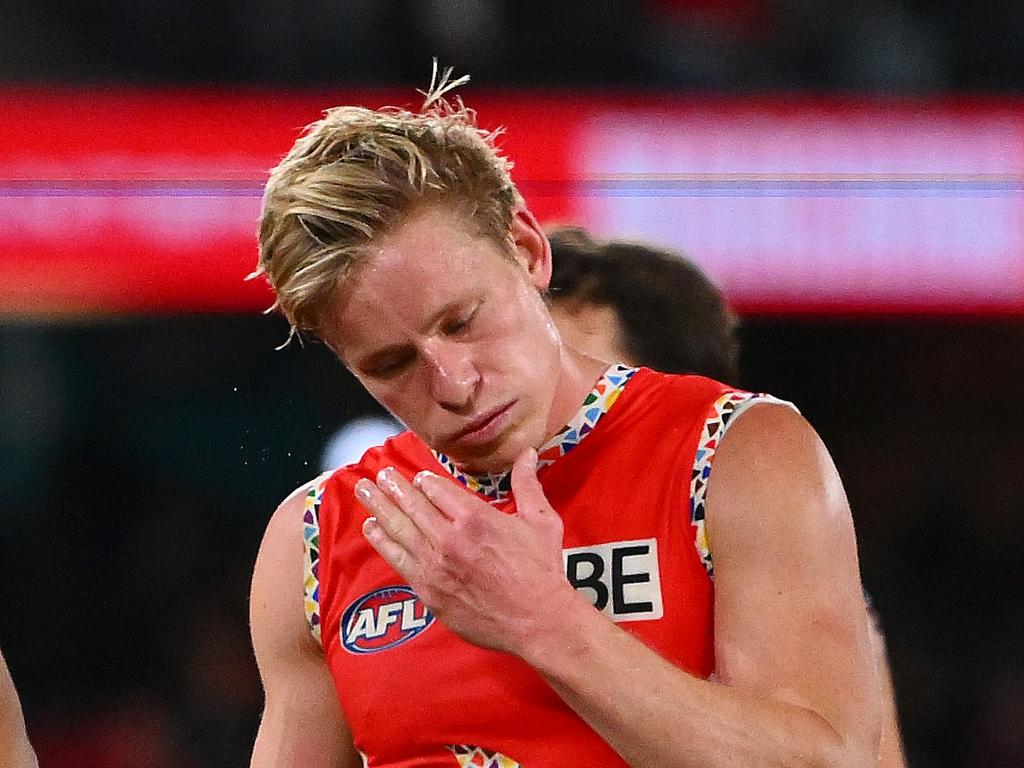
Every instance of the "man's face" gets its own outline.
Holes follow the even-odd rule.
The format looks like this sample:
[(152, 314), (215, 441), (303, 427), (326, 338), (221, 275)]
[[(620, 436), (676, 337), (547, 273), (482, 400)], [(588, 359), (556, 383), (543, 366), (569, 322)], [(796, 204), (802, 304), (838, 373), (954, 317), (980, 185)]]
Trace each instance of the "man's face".
[[(476, 234), (458, 215), (444, 208), (425, 208), (380, 240), (374, 252), (345, 280), (322, 336), (373, 396), (433, 448), (448, 455), (465, 468), (482, 473), (506, 469), (524, 448), (540, 446), (549, 435), (548, 420), (559, 379), (560, 340), (538, 292), (548, 284), (543, 269), (537, 270), (528, 247), (517, 245), (515, 262), (493, 241)], [(526, 224), (517, 217), (512, 236)]]

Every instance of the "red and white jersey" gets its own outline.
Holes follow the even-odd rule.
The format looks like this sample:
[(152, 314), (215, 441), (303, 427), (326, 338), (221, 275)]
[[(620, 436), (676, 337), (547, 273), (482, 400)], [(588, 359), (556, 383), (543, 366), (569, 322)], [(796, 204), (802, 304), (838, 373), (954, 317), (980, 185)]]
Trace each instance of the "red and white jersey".
[[(322, 644), (354, 742), (371, 767), (433, 768), (573, 765), (606, 767), (626, 764), (530, 667), (513, 656), (479, 648), (464, 641), (433, 617), (404, 580), (367, 543), (360, 529), (367, 514), (354, 498), (354, 483), (392, 465), (408, 479), (425, 468), (452, 478), (505, 512), (515, 512), (506, 476), (472, 477), (460, 474), (447, 457), (435, 454), (412, 433), (405, 433), (366, 453), (360, 463), (340, 469), (309, 493), (306, 518), (307, 564), (306, 605), (311, 627)], [(704, 529), (704, 491), (717, 444), (731, 420), (747, 406), (768, 397), (737, 391), (703, 377), (663, 375), (650, 370), (612, 366), (606, 371), (571, 423), (540, 451), (539, 479), (550, 503), (565, 521), (563, 559), (568, 580), (621, 628), (632, 633), (671, 662), (695, 676), (706, 677), (714, 671), (712, 570)]]

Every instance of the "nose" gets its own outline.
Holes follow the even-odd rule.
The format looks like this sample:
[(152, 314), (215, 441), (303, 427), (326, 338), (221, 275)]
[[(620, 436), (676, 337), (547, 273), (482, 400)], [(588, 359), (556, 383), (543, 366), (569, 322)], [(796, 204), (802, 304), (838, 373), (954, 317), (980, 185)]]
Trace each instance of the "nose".
[(422, 353), (427, 372), (431, 396), (445, 409), (458, 413), (471, 411), (480, 378), (469, 349), (464, 345), (449, 339), (435, 338), (425, 345)]

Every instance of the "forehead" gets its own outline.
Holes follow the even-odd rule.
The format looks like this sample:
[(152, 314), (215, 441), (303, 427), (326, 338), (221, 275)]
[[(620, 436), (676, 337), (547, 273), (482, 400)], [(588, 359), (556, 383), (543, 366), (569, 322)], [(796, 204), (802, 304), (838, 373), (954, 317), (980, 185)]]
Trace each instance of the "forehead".
[(412, 216), (370, 248), (364, 261), (348, 276), (338, 292), (334, 310), (329, 316), (326, 331), (345, 341), (345, 345), (371, 343), (388, 330), (407, 332), (416, 328), (446, 306), (487, 290), (497, 290), (510, 273), (510, 260), (493, 240), (479, 234), (457, 213), (431, 207)]
[(470, 219), (458, 210), (444, 207), (427, 207), (413, 214), (392, 231), (382, 236), (376, 246), (369, 249), (370, 265), (375, 264), (380, 268), (428, 275), (446, 269), (453, 277), (462, 276), (485, 265), (489, 256), (500, 253), (498, 246), (490, 239), (478, 233)]

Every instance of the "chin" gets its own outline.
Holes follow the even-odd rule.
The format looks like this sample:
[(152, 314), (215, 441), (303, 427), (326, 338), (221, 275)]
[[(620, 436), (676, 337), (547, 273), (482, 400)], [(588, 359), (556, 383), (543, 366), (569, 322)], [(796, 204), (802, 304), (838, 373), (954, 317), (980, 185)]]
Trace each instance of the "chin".
[(455, 450), (447, 454), (462, 470), (474, 474), (493, 474), (502, 472), (510, 469), (516, 457), (526, 446), (518, 448), (503, 441), (489, 448), (485, 447), (470, 452)]
[(462, 456), (455, 454), (448, 454), (462, 471), (472, 474), (482, 475), (487, 474), (496, 474), (511, 468), (515, 457), (507, 457), (502, 454), (493, 454), (485, 456)]

